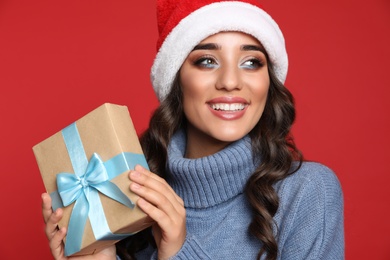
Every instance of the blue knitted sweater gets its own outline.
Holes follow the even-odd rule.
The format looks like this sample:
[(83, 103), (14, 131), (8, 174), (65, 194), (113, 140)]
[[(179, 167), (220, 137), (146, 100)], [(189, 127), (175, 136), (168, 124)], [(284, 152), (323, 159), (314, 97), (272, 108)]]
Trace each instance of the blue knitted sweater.
[[(183, 158), (186, 146), (184, 131), (180, 131), (174, 135), (169, 148), (169, 160), (167, 168), (172, 178), (168, 179), (169, 183), (179, 196), (184, 200), (187, 218), (187, 236), (184, 244), (179, 252), (171, 259), (213, 259), (255, 259), (262, 244), (248, 232), (248, 226), (252, 218), (251, 210), (243, 191), (247, 180), (256, 167), (253, 162), (250, 139), (248, 136), (230, 145), (223, 150), (213, 155), (197, 159), (189, 159)], [(330, 169), (320, 164), (305, 162), (300, 170), (274, 185), (280, 199), (280, 206), (274, 218), (275, 224), (274, 228), (279, 248), (278, 259), (294, 260), (307, 259), (327, 259), (331, 260), (344, 259), (343, 199), (339, 181)], [(149, 247), (137, 255), (137, 259), (156, 259), (156, 250)]]

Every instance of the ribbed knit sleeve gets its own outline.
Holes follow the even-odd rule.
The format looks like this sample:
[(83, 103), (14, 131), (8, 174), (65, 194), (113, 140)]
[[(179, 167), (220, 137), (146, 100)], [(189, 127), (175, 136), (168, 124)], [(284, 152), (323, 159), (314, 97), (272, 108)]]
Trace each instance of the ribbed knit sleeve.
[(280, 259), (296, 260), (301, 259), (310, 259), (333, 260), (344, 259), (344, 240), (343, 217), (343, 200), (340, 184), (334, 173), (328, 168), (320, 164), (314, 163), (305, 163), (300, 171), (284, 181), (280, 186), (279, 195), (281, 199), (281, 206), (279, 210), (285, 214), (275, 216), (279, 223), (281, 230), (279, 230), (280, 237), (279, 238)]

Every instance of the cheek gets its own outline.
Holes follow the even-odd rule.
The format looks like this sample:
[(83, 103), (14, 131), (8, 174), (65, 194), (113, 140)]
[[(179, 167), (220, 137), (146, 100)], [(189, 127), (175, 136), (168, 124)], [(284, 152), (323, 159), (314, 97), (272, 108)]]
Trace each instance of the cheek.
[(183, 68), (180, 73), (180, 79), (181, 79), (180, 83), (182, 91), (183, 97), (183, 103), (185, 104), (195, 93), (194, 94), (194, 89), (196, 89), (196, 83), (192, 74), (188, 69)]
[(269, 90), (269, 87), (270, 83), (268, 78), (261, 78), (256, 81), (252, 81), (254, 82), (258, 82), (258, 84), (254, 85), (252, 85), (251, 92), (252, 97), (254, 97), (254, 101), (259, 104), (261, 105), (265, 105), (265, 101), (266, 102)]
[(267, 101), (268, 97), (268, 88), (267, 88), (263, 90), (258, 92), (257, 94), (259, 98), (259, 101), (262, 105), (264, 107)]
[(182, 86), (183, 103), (183, 107), (186, 108), (188, 108), (195, 105), (196, 103), (200, 101), (200, 91), (196, 90), (198, 89), (189, 84), (184, 85), (186, 86)]
[(183, 105), (183, 111), (187, 119), (194, 117), (197, 112), (199, 108), (199, 103), (201, 99), (199, 95), (199, 91), (197, 91), (197, 88), (187, 81), (185, 85), (182, 85), (182, 93), (183, 101), (182, 99)]
[(260, 93), (259, 94), (258, 92), (259, 98), (258, 102), (260, 107), (259, 108), (259, 119), (260, 119), (263, 113), (267, 102), (268, 96), (268, 89), (264, 91), (263, 91)]
[(184, 107), (197, 103), (202, 103), (204, 98), (206, 89), (205, 84), (205, 82), (201, 80), (198, 79), (202, 78), (198, 76), (188, 75), (184, 74), (181, 83), (182, 94), (183, 96), (183, 105)]
[(265, 81), (260, 81), (263, 83), (252, 88), (251, 95), (253, 97), (252, 102), (254, 105), (254, 115), (253, 113), (254, 119), (252, 120), (260, 120), (267, 102), (269, 90), (269, 81), (267, 80), (263, 80)]

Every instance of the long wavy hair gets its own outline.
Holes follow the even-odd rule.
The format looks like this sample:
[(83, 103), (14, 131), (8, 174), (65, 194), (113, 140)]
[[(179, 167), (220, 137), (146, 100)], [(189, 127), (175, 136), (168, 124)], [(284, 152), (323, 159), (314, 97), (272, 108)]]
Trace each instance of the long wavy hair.
[[(273, 186), (277, 182), (285, 178), (299, 169), (302, 163), (303, 158), (295, 144), (290, 131), (295, 118), (294, 98), (290, 92), (276, 77), (270, 62), (268, 62), (268, 68), (270, 80), (270, 85), (267, 100), (264, 111), (259, 121), (249, 134), (251, 138), (252, 150), (255, 160), (259, 162), (258, 167), (248, 180), (244, 191), (253, 210), (253, 218), (248, 230), (263, 243), (258, 253), (257, 260), (266, 253), (266, 260), (276, 259), (278, 254), (277, 235), (277, 228), (273, 219), (279, 207), (279, 198)], [(172, 136), (179, 129), (186, 126), (186, 119), (183, 112), (182, 97), (179, 74), (177, 73), (172, 89), (167, 97), (162, 102), (152, 115), (148, 129), (143, 133), (140, 140), (151, 171), (167, 179), (166, 167), (167, 161), (167, 149)], [(148, 243), (154, 243), (149, 229), (138, 234), (136, 239), (129, 238), (117, 244), (118, 254), (125, 259), (134, 259), (134, 252), (141, 249)], [(134, 240), (138, 241), (136, 246)]]

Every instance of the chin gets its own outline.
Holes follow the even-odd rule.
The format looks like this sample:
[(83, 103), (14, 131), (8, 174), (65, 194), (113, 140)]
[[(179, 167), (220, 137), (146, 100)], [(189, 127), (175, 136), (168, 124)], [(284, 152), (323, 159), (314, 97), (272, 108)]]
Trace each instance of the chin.
[(247, 132), (225, 131), (227, 132), (223, 131), (222, 132), (222, 133), (220, 132), (214, 135), (213, 134), (214, 139), (224, 142), (233, 142), (238, 140), (242, 138), (248, 134)]

